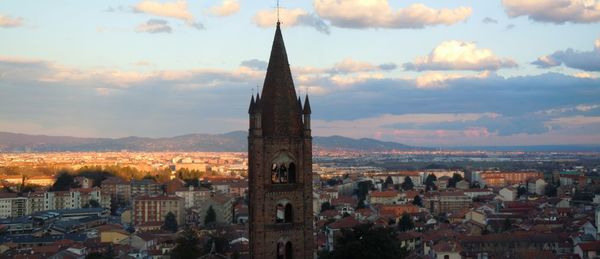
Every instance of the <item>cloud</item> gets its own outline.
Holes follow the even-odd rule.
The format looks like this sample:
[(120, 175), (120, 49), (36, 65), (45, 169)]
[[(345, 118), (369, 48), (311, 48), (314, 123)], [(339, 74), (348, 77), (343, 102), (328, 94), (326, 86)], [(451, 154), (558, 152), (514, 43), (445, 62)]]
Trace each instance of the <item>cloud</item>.
[(404, 64), (404, 69), (409, 70), (421, 71), (430, 70), (470, 70), (477, 71), (490, 70), (494, 71), (503, 68), (517, 67), (517, 63), (512, 59), (496, 57), (494, 53), (488, 49), (481, 49), (477, 48), (476, 44), (472, 42), (454, 41), (444, 41), (438, 46), (427, 56), (419, 57), (412, 62)]
[(541, 57), (531, 63), (541, 68), (549, 68), (559, 66), (563, 64), (568, 67), (581, 70), (588, 71), (600, 71), (600, 40), (596, 40), (594, 50), (585, 52), (586, 51), (577, 51), (570, 48), (564, 51), (557, 51), (552, 54)]
[(374, 65), (368, 62), (356, 61), (350, 58), (346, 58), (340, 62), (335, 64), (332, 69), (329, 70), (329, 73), (336, 74), (345, 74), (361, 72), (386, 71), (393, 70), (397, 67), (394, 63), (389, 63), (378, 65)]
[(219, 16), (229, 16), (239, 12), (240, 8), (240, 3), (236, 0), (223, 0), (221, 5), (210, 8), (209, 12), (214, 15)]
[(395, 10), (389, 5), (388, 0), (373, 0), (369, 1), (359, 0), (314, 0), (313, 4), (317, 14), (322, 18), (330, 21), (332, 25), (345, 28), (423, 28), (427, 26), (438, 25), (442, 24), (451, 25), (465, 20), (472, 14), (472, 9), (468, 7), (461, 7), (454, 9), (436, 9), (428, 7), (422, 4), (413, 4), (405, 8)]
[(198, 29), (202, 29), (205, 27), (203, 25), (194, 21), (194, 17), (190, 11), (188, 10), (188, 6), (186, 0), (178, 0), (174, 2), (166, 2), (164, 3), (152, 0), (144, 0), (133, 7), (134, 12), (144, 13), (167, 18), (172, 18), (181, 20), (185, 22), (190, 26)]
[(485, 17), (482, 21), (483, 23), (490, 24), (497, 24), (498, 22), (497, 20), (489, 17)]
[(14, 18), (12, 17), (0, 14), (0, 27), (5, 28), (12, 28), (19, 27), (23, 25), (23, 18), (19, 17)]
[(137, 33), (138, 32), (157, 33), (170, 33), (172, 32), (172, 28), (168, 25), (168, 21), (160, 19), (151, 19), (146, 22), (147, 23), (141, 24), (136, 28)]
[(251, 68), (258, 70), (261, 70), (266, 71), (268, 64), (268, 62), (256, 59), (252, 59), (250, 60), (246, 60), (241, 62), (240, 66), (243, 66)]
[(574, 77), (588, 79), (594, 79), (599, 77), (597, 76), (589, 73), (583, 72), (579, 72), (581, 73), (577, 73), (573, 74)]
[(507, 14), (512, 17), (526, 16), (535, 21), (561, 24), (566, 22), (579, 23), (594, 23), (600, 21), (600, 3), (596, 0), (503, 0), (502, 3)]
[[(311, 27), (322, 33), (326, 34), (330, 34), (330, 28), (324, 21), (320, 19), (314, 14), (310, 14), (304, 10), (299, 8), (297, 9), (279, 9), (280, 17), (282, 25), (291, 27), (294, 26), (304, 26)], [(277, 10), (262, 10), (255, 15), (253, 19), (254, 23), (260, 27), (265, 28), (270, 28), (274, 26), (277, 21)]]
[(486, 71), (475, 75), (453, 74), (434, 72), (429, 72), (418, 76), (415, 80), (416, 84), (418, 88), (443, 88), (449, 85), (450, 81), (462, 79), (484, 79), (488, 77), (490, 73)]

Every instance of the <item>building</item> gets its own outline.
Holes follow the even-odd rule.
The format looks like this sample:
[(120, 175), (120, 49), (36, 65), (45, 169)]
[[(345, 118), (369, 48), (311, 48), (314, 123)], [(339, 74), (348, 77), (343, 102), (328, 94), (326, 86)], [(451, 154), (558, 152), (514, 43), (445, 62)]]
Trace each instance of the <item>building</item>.
[(462, 192), (444, 192), (440, 193), (426, 194), (424, 201), (424, 206), (429, 209), (430, 212), (435, 214), (444, 213), (450, 213), (457, 212), (464, 209), (469, 208), (472, 203), (472, 198), (466, 195)]
[(387, 191), (374, 191), (370, 193), (369, 198), (369, 203), (372, 204), (396, 204), (405, 203), (405, 194), (394, 190), (391, 190)]
[(135, 197), (133, 203), (133, 217), (134, 225), (138, 226), (138, 225), (150, 223), (151, 224), (158, 224), (162, 225), (168, 212), (175, 214), (178, 225), (182, 225), (185, 220), (185, 213), (184, 198), (176, 196), (172, 196), (158, 195), (154, 196), (146, 195), (140, 195)]
[(185, 202), (185, 208), (201, 207), (204, 202), (209, 198), (211, 194), (210, 190), (204, 187), (196, 187), (191, 186), (187, 187), (181, 188), (179, 190), (175, 190), (174, 192), (176, 196), (184, 198)]
[(265, 80), (261, 96), (252, 97), (249, 109), (248, 159), (249, 163), (249, 198), (250, 206), (249, 215), (250, 253), (253, 258), (314, 258), (314, 253), (312, 187), (312, 142), (310, 122), (311, 111), (308, 96), (304, 100), (304, 108), (296, 94), (279, 22), (278, 21)]
[(151, 179), (144, 179), (140, 180), (132, 180), (130, 183), (131, 187), (131, 197), (135, 197), (139, 195), (158, 195), (163, 193), (163, 191), (162, 186)]
[(492, 187), (503, 187), (508, 185), (521, 184), (525, 184), (528, 180), (533, 179), (543, 178), (543, 174), (541, 172), (531, 171), (506, 172), (498, 171), (484, 171), (482, 172), (478, 172), (476, 178), (480, 179), (480, 184), (486, 185)]
[(231, 224), (233, 221), (233, 207), (234, 199), (232, 196), (224, 194), (217, 194), (212, 197), (210, 197), (202, 203), (202, 206), (197, 207), (196, 212), (199, 216), (200, 225), (203, 225), (205, 217), (209, 208), (212, 207), (215, 212), (216, 216), (216, 223), (221, 224)]
[(29, 214), (28, 205), (28, 199), (25, 197), (20, 197), (13, 193), (0, 193), (0, 218), (13, 218), (23, 216)]
[(499, 192), (499, 194), (501, 197), (503, 201), (514, 201), (517, 199), (518, 191), (518, 190), (513, 187), (505, 187), (507, 188), (502, 188)]
[(101, 182), (101, 186), (102, 190), (110, 196), (112, 201), (118, 204), (125, 204), (130, 202), (131, 194), (131, 187), (130, 183), (118, 177), (110, 177)]

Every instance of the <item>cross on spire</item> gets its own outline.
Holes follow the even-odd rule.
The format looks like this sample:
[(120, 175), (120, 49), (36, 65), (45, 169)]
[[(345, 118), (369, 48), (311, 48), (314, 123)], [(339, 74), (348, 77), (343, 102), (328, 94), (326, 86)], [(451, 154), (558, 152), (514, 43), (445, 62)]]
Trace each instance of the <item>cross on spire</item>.
[(281, 1), (277, 0), (277, 22), (279, 25), (280, 21), (280, 6), (279, 2)]

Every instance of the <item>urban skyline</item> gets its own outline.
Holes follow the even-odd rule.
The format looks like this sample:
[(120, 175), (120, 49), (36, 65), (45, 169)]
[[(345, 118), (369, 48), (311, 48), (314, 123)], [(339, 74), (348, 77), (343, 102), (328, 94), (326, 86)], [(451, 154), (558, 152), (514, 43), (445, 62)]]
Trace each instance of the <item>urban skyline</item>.
[[(281, 18), (285, 31), (296, 89), (303, 97), (307, 92), (314, 100), (313, 134), (317, 136), (340, 135), (357, 138), (364, 137), (423, 146), (482, 145), (600, 144), (600, 88), (600, 35), (594, 29), (600, 19), (600, 2), (575, 0), (555, 1), (400, 1), (282, 1)], [(246, 129), (246, 114), (248, 98), (264, 78), (270, 36), (276, 20), (275, 1), (262, 3), (243, 1), (141, 1), (62, 2), (60, 8), (51, 2), (7, 1), (0, 3), (0, 31), (3, 41), (0, 51), (0, 131), (35, 134), (99, 137), (122, 137), (126, 136), (163, 137), (194, 133), (219, 133)]]

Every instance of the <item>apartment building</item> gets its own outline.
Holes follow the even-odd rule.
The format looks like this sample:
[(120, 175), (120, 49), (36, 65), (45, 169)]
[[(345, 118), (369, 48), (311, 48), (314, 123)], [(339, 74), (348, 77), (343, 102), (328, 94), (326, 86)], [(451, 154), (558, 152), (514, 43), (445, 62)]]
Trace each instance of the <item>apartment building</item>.
[(178, 224), (181, 225), (185, 222), (185, 202), (184, 198), (176, 196), (158, 195), (139, 195), (134, 198), (133, 203), (133, 220), (135, 225), (139, 225), (147, 223), (152, 223), (161, 224), (164, 222), (166, 215), (170, 212), (175, 214)]

